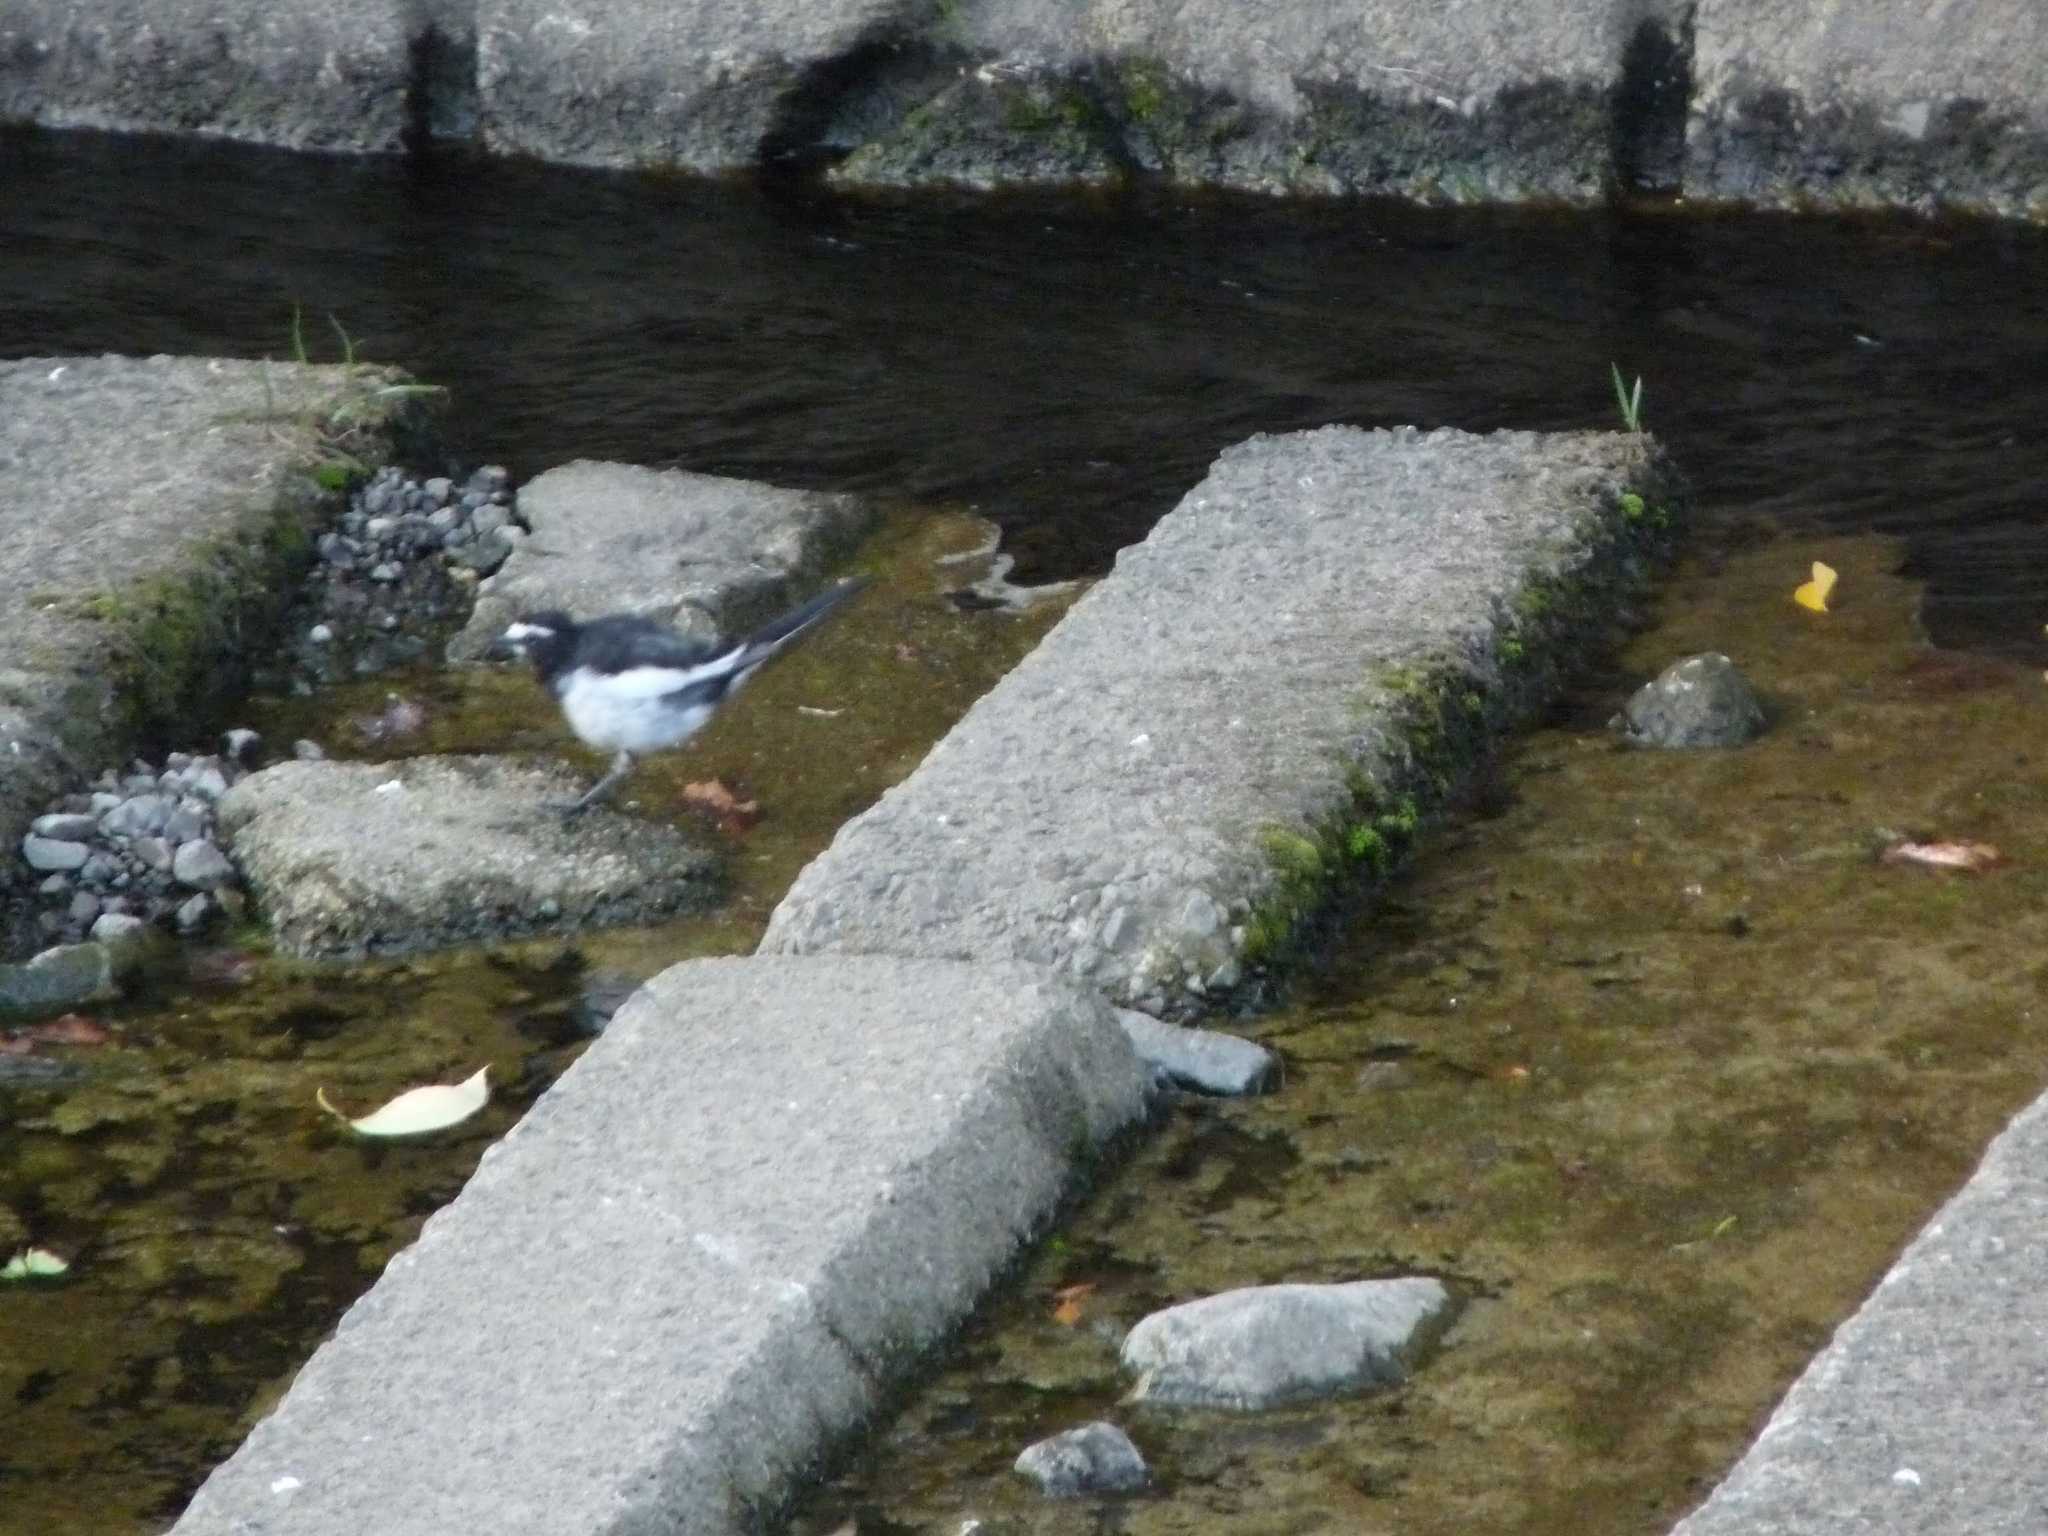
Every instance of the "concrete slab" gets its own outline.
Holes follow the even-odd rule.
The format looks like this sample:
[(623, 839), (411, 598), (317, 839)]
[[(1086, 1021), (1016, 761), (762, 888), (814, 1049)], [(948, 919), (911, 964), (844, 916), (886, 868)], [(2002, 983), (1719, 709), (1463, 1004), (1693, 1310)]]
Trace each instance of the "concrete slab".
[(1528, 199), (1599, 201), (1613, 172), (1616, 107), (1629, 31), (1641, 6), (1550, 0), (1506, 6), (1477, 0), (1417, 7), (1402, 0), (1285, 0), (1253, 7), (1222, 0), (965, 0), (939, 10), (918, 42), (929, 68), (919, 81), (901, 48), (838, 76), (839, 102), (819, 135), (824, 142), (857, 144), (834, 178), (854, 184), (1059, 182), (1134, 174), (1268, 192), (1392, 194), (1445, 202)]
[(273, 0), (11, 0), (0, 12), (0, 121), (25, 121), (49, 127), (82, 127), (195, 134), (306, 149), (397, 151), (408, 133), (417, 8), (411, 0), (343, 0), (315, 5), (280, 4)]
[(478, 12), (479, 79), (485, 134), (491, 146), (579, 163), (727, 171), (785, 155), (853, 152), (837, 176), (857, 184), (1091, 182), (1138, 174), (1267, 190), (1383, 192), (1459, 201), (1498, 197), (1598, 200), (1612, 168), (1615, 101), (1636, 6), (1551, 0), (1508, 7), (1479, 2), (1418, 7), (1400, 0), (1357, 0), (1340, 7), (1293, 0), (1247, 8), (1230, 0), (969, 0), (922, 8), (858, 0), (731, 7), (716, 0), (483, 0)]
[[(365, 459), (389, 458), (420, 425), (416, 404), (380, 392), (398, 377), (378, 369), (307, 368), (234, 360), (103, 357), (0, 361), (0, 846), (14, 848), (46, 801), (128, 756), (141, 730), (200, 713), (236, 683), (245, 647), (279, 611), (312, 553), (311, 529), (339, 506), (313, 472), (338, 447)], [(19, 921), (6, 920), (10, 948), (30, 942)], [(17, 914), (0, 890), (0, 914)]]
[(643, 922), (710, 904), (718, 892), (719, 860), (676, 828), (600, 809), (566, 820), (553, 809), (575, 800), (589, 783), (561, 764), (512, 762), (492, 757), (420, 757), (392, 763), (284, 762), (241, 781), (218, 803), (219, 826), (280, 948), (311, 959), (411, 952), (492, 938)]
[(763, 953), (875, 953), (981, 959), (1008, 956), (1053, 965), (1155, 1015), (1227, 990), (1280, 949), (1337, 878), (1383, 870), (1433, 802), (1471, 766), (1493, 732), (1552, 691), (1558, 666), (1603, 625), (1670, 507), (1661, 456), (1646, 436), (1382, 431), (1334, 427), (1241, 443), (1083, 598), (1029, 657), (979, 701), (906, 781), (845, 827), (772, 915)]
[(1794, 1385), (1746, 1456), (1700, 1509), (1676, 1526), (1674, 1536), (1889, 1536), (1895, 1533), (2030, 1533), (2048, 1529), (2048, 1465), (2041, 1456), (2041, 1404), (2048, 1395), (2048, 1253), (2048, 1097), (2025, 1109), (1992, 1144), (1976, 1173), (1916, 1238), (1871, 1296)]
[(452, 659), (473, 660), (519, 615), (553, 607), (583, 618), (618, 611), (645, 615), (706, 640), (762, 623), (808, 595), (830, 564), (847, 554), (878, 519), (874, 505), (862, 497), (784, 489), (749, 481), (625, 464), (580, 461), (544, 472), (519, 490), (520, 515), (530, 530), (497, 572), (480, 585), (471, 618), (448, 647)]
[(1682, 185), (1690, 196), (1776, 206), (1947, 208), (2035, 218), (2048, 217), (2048, 10), (2035, 0), (1950, 0), (1932, 7), (1920, 0), (1700, 0), (1695, 17), (1694, 84)]
[(828, 1446), (880, 1404), (884, 1388), (953, 1323), (1051, 1213), (1076, 1161), (1141, 1110), (1146, 1078), (1105, 1006), (1033, 969), (865, 959), (774, 960), (692, 961), (656, 976), (621, 1009), (605, 1033), (485, 1159), (459, 1198), (432, 1218), (304, 1368), (281, 1405), (207, 1481), (174, 1529), (178, 1536), (279, 1531), (316, 1536), (668, 1532), (688, 1536), (750, 1533)]
[(650, 163), (708, 172), (749, 166), (784, 132), (785, 118), (804, 109), (804, 96), (852, 59), (904, 39), (910, 24), (894, 0), (766, 0), (745, 6), (710, 0), (478, 0), (478, 77), (483, 130), (488, 146), (576, 164), (621, 165)]

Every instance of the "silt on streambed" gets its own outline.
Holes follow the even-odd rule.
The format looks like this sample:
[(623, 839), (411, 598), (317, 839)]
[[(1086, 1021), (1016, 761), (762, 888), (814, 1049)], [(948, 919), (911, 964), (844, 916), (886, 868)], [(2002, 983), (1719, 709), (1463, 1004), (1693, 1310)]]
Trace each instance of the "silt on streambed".
[[(1699, 552), (1667, 586), (1653, 624), (1542, 729), (1510, 745), (1489, 788), (1376, 906), (1349, 919), (1327, 962), (1248, 1029), (1288, 1059), (1283, 1091), (1241, 1103), (1192, 1100), (1035, 1256), (882, 1432), (800, 1510), (795, 1532), (951, 1532), (973, 1517), (1004, 1533), (1529, 1533), (1662, 1533), (1728, 1468), (1788, 1383), (2043, 1078), (2048, 1036), (2038, 958), (2048, 937), (2048, 787), (2038, 766), (2048, 695), (2033, 669), (1931, 649), (1917, 631), (1918, 586), (1899, 577), (1894, 542), (1790, 539)], [(1399, 1390), (1254, 1416), (1160, 1411), (1121, 1405), (1120, 1334), (1152, 1308), (1238, 1285), (1420, 1272), (1441, 1275), (1467, 1302), (1435, 1356)], [(1736, 752), (1662, 753), (1620, 747), (1603, 726), (1632, 686), (1682, 655), (1725, 649), (1764, 694), (1772, 731)], [(1009, 1466), (1023, 1445), (1095, 1417), (1121, 1424), (1153, 1466), (1153, 1491), (1124, 1498), (1047, 1502)], [(1888, 831), (1982, 840), (2004, 851), (2005, 865), (1974, 876), (1879, 863)], [(1816, 557), (1842, 573), (1831, 613), (1816, 616), (1790, 600)]]

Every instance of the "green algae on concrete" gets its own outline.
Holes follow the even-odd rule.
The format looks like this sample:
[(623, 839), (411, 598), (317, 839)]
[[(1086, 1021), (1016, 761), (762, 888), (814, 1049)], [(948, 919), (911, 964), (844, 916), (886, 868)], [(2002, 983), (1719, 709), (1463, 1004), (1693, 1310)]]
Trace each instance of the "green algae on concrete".
[[(965, 707), (1030, 648), (1065, 606), (1053, 600), (1022, 614), (958, 611), (944, 594), (981, 574), (972, 564), (937, 562), (988, 546), (985, 522), (896, 509), (853, 560), (876, 584), (836, 621), (831, 646), (798, 647), (769, 668), (683, 754), (649, 760), (621, 794), (642, 816), (687, 818), (682, 786), (716, 777), (761, 800), (761, 821), (745, 834), (708, 831), (725, 845), (732, 899), (718, 911), (654, 927), (507, 944), (342, 969), (266, 957), (261, 933), (245, 929), (232, 949), (188, 951), (131, 1002), (104, 1013), (116, 1044), (62, 1052), (84, 1079), (37, 1088), (0, 1084), (0, 1110), (10, 1118), (8, 1156), (0, 1161), (0, 1248), (42, 1243), (78, 1261), (65, 1286), (0, 1298), (0, 1400), (11, 1404), (0, 1467), (0, 1500), (11, 1522), (56, 1536), (137, 1536), (162, 1528), (206, 1471), (267, 1411), (336, 1317), (461, 1186), (481, 1154), (581, 1051), (598, 994), (687, 958), (751, 951), (780, 892), (844, 820), (909, 771)], [(596, 773), (526, 670), (468, 667), (388, 675), (304, 698), (252, 699), (244, 717), (274, 743), (311, 735), (340, 757), (485, 750), (570, 756)], [(348, 1108), (367, 1108), (416, 1083), (456, 1081), (489, 1062), (494, 1099), (482, 1114), (445, 1134), (400, 1144), (355, 1140), (314, 1106), (316, 1088)], [(371, 745), (352, 724), (396, 690), (426, 705), (429, 723), (416, 738)]]
[[(1916, 588), (1896, 575), (1897, 547), (1874, 539), (1769, 544), (1683, 565), (1618, 664), (1584, 679), (1561, 718), (1510, 746), (1497, 773), (1274, 1011), (1238, 1024), (1287, 1058), (1283, 1090), (1241, 1103), (1189, 1100), (1038, 1254), (887, 1428), (799, 1512), (794, 1532), (952, 1530), (969, 1517), (1023, 1536), (1115, 1528), (1132, 1536), (1331, 1532), (1375, 1536), (1647, 1536), (1664, 1531), (1732, 1463), (1783, 1388), (2048, 1073), (2038, 956), (2048, 944), (2048, 784), (2038, 772), (2048, 693), (2033, 670), (1930, 650), (1915, 630)], [(1114, 1367), (1120, 1334), (1149, 1309), (1240, 1284), (1438, 1274), (1470, 1300), (1435, 1359), (1397, 1391), (1244, 1418), (1130, 1410)], [(1772, 733), (1735, 752), (1654, 752), (1624, 747), (1603, 726), (1630, 688), (1681, 656), (1711, 647), (1736, 658), (1773, 711)], [(1137, 1501), (1048, 1503), (1007, 1469), (1023, 1444), (1096, 1416), (1118, 1421), (1154, 1466), (1154, 1491)], [(1872, 853), (1879, 828), (1993, 842), (2009, 862), (1981, 876), (1884, 865)], [(1833, 613), (1818, 617), (1790, 601), (1816, 557), (1841, 571)], [(1071, 1325), (1053, 1314), (1067, 1286), (1092, 1285)]]
[(0, 845), (11, 847), (50, 796), (73, 787), (79, 767), (112, 765), (145, 740), (189, 729), (227, 699), (251, 652), (281, 612), (310, 553), (313, 529), (340, 504), (317, 474), (343, 438), (358, 452), (387, 458), (423, 433), (420, 404), (394, 371), (364, 367), (306, 367), (224, 359), (34, 358), (0, 364), (0, 455), (11, 467), (0, 494), (0, 650), (8, 659), (0, 678)]

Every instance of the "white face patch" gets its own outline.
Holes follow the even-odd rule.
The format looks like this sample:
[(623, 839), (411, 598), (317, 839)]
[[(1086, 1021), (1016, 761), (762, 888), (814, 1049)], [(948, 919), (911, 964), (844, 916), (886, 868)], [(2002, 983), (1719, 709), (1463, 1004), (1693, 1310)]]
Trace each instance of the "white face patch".
[(502, 639), (508, 642), (515, 643), (552, 637), (555, 633), (553, 629), (545, 625), (517, 621), (509, 625), (503, 633)]

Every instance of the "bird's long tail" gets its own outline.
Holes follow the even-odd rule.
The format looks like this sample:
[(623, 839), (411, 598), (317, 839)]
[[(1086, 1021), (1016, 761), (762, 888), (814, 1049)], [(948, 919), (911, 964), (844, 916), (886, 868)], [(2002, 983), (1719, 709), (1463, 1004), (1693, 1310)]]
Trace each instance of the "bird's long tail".
[(842, 582), (768, 623), (749, 635), (736, 647), (735, 672), (745, 673), (762, 664), (868, 584), (867, 578), (859, 577)]

